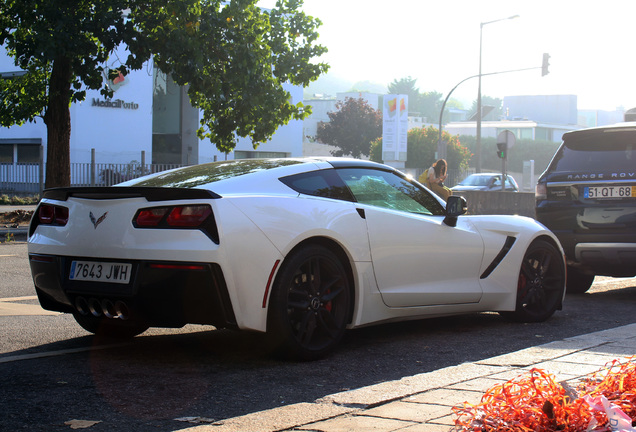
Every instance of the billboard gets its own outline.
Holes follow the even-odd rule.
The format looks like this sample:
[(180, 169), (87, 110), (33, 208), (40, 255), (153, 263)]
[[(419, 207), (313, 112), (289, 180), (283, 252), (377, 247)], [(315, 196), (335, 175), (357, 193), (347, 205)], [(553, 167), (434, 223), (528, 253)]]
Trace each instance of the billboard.
[(385, 162), (390, 161), (406, 161), (407, 157), (408, 112), (408, 95), (403, 95), (392, 94), (384, 96), (383, 113), (382, 157)]

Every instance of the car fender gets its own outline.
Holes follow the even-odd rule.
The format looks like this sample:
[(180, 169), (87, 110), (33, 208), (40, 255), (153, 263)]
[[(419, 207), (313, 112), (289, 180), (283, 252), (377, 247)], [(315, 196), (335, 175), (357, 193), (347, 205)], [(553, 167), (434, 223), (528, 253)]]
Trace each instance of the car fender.
[[(229, 243), (224, 248), (227, 254), (227, 263), (239, 262), (249, 255), (249, 272), (245, 272), (245, 267), (228, 265), (227, 283), (235, 287), (235, 291), (236, 315), (242, 317), (238, 327), (262, 331), (266, 329), (268, 304), (273, 282), (281, 264), (294, 247), (309, 239), (319, 237), (327, 238), (337, 243), (349, 257), (353, 272), (356, 290), (356, 297), (360, 297), (360, 285), (359, 281), (363, 279), (358, 273), (356, 262), (371, 263), (365, 222), (355, 208), (354, 204), (318, 198), (320, 207), (314, 199), (283, 196), (277, 197), (248, 197), (242, 196), (221, 200), (231, 204), (232, 212), (226, 204), (223, 214), (225, 223), (219, 223), (221, 241)], [(249, 219), (249, 224), (244, 223), (245, 218)], [(232, 223), (239, 220), (244, 222)]]
[(247, 199), (236, 199), (231, 202), (256, 225), (285, 257), (296, 245), (309, 238), (321, 236), (329, 238), (340, 244), (353, 261), (371, 261), (366, 224), (362, 214), (357, 211), (354, 203), (345, 202), (322, 198), (306, 197), (292, 197), (282, 196), (273, 198), (269, 197), (251, 197)]
[[(540, 238), (547, 238), (557, 247), (562, 256), (564, 256), (562, 248), (556, 236), (541, 224), (530, 218), (521, 216), (495, 215), (489, 216), (463, 216), (471, 218), (483, 238), (485, 247), (480, 279), (483, 291), (482, 305), (484, 309), (500, 311), (510, 311), (516, 309), (517, 285), (521, 263), (526, 252), (531, 243)], [(514, 238), (514, 242), (503, 258), (497, 263), (498, 257), (502, 250), (508, 237)], [(489, 273), (488, 270), (493, 263), (497, 264)]]

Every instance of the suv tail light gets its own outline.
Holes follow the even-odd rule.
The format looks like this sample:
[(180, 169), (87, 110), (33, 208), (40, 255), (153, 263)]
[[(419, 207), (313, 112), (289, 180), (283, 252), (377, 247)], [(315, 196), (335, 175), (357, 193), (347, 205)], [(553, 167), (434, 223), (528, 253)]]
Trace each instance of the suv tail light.
[(538, 183), (535, 188), (535, 196), (536, 200), (545, 200), (547, 197), (547, 188), (545, 184), (543, 183)]
[(40, 224), (49, 225), (64, 226), (67, 224), (69, 217), (69, 209), (65, 207), (60, 206), (56, 206), (48, 204), (42, 204), (38, 210), (38, 217)]

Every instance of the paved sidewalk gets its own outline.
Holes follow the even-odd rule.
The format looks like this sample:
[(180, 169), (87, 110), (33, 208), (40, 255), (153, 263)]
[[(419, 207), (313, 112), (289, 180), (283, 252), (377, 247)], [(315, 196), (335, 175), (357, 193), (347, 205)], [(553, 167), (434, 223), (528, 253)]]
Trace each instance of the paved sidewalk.
[(272, 432), (277, 431), (354, 432), (447, 432), (453, 430), (454, 420), (451, 409), (466, 402), (478, 403), (484, 392), (493, 386), (524, 374), (532, 368), (539, 368), (553, 374), (558, 381), (576, 381), (603, 368), (607, 363), (615, 359), (626, 359), (636, 354), (636, 324), (621, 327), (566, 339), (488, 359), (403, 378), (398, 380), (326, 396), (313, 402), (295, 404), (185, 429), (189, 432)]

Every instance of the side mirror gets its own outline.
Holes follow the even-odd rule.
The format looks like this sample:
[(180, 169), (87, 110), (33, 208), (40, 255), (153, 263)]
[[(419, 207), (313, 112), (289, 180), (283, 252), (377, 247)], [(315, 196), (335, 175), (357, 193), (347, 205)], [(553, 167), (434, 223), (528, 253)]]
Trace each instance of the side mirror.
[(466, 199), (462, 196), (456, 196), (452, 195), (447, 198), (446, 212), (446, 216), (443, 222), (447, 225), (452, 227), (456, 226), (458, 216), (466, 214), (467, 210), (467, 203)]

